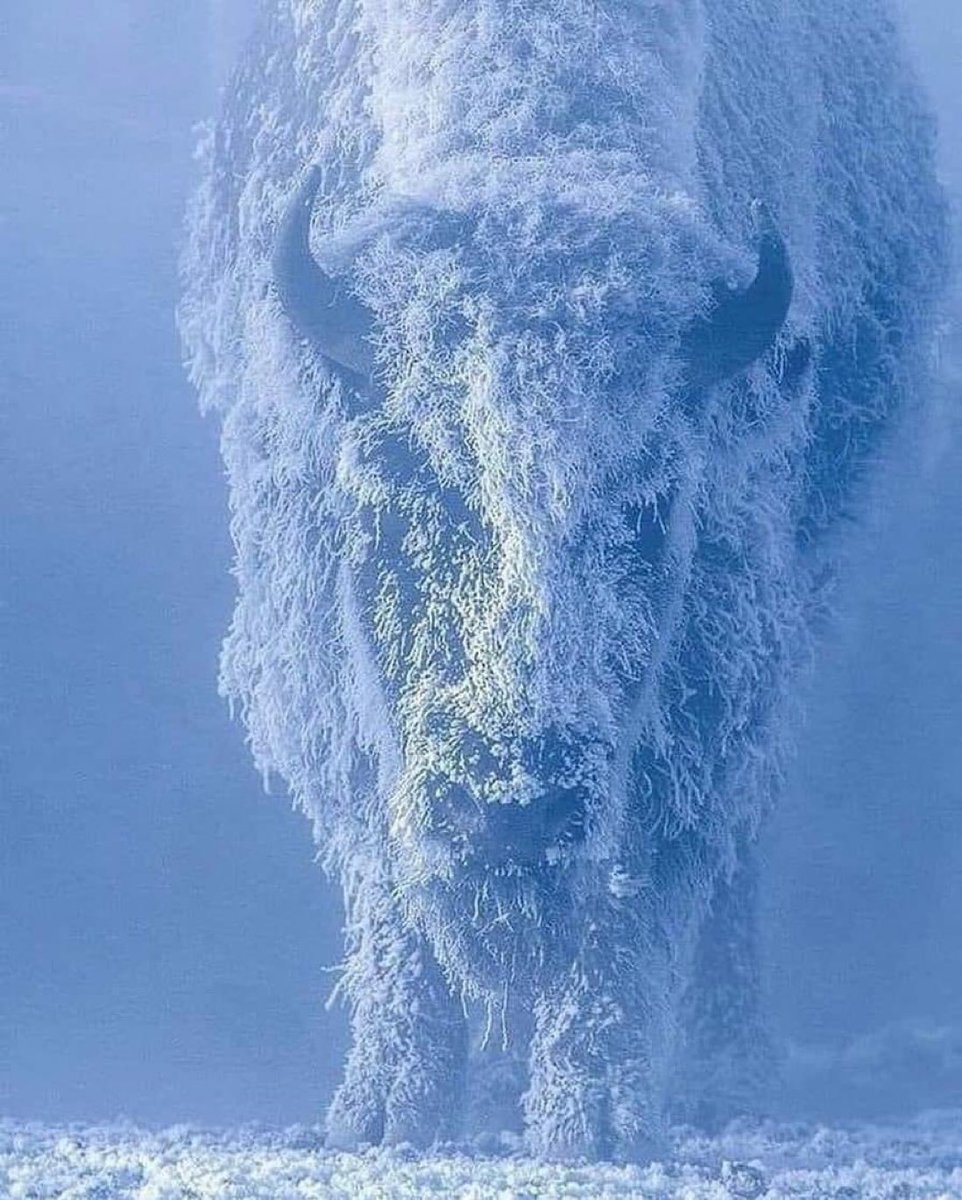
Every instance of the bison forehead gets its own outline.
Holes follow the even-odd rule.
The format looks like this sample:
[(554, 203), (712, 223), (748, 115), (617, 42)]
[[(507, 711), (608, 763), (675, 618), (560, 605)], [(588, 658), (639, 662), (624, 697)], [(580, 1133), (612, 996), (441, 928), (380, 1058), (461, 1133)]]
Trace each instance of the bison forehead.
[[(561, 331), (572, 337), (598, 338), (627, 320), (642, 338), (647, 330), (682, 320), (704, 304), (704, 287), (724, 269), (731, 270), (738, 260), (712, 230), (694, 196), (682, 188), (667, 190), (638, 172), (636, 163), (619, 160), (614, 169), (603, 154), (507, 166), (494, 195), (478, 195), (475, 163), (448, 163), (447, 174), (457, 180), (457, 190), (422, 191), (417, 201), (385, 193), (359, 217), (339, 226), (316, 214), (311, 239), (314, 251), (341, 272), (383, 320), (403, 308), (410, 336), (424, 336), (430, 331), (454, 337), (461, 328), (483, 322), (494, 332), (511, 331), (542, 337)], [(751, 221), (745, 196), (744, 225), (747, 233)]]
[[(638, 503), (655, 497), (689, 451), (701, 414), (678, 384), (677, 346), (681, 331), (708, 302), (707, 280), (722, 256), (687, 205), (666, 202), (671, 220), (645, 210), (645, 220), (592, 221), (592, 233), (582, 232), (583, 214), (560, 207), (544, 215), (543, 229), (515, 229), (507, 217), (464, 217), (438, 247), (430, 219), (424, 232), (384, 227), (347, 258), (330, 258), (371, 313), (378, 385), (372, 397), (348, 399), (347, 408), (361, 413), (344, 444), (341, 476), (357, 492), (399, 495), (390, 478), (392, 471), (412, 477), (411, 454), (422, 455), (450, 500), (455, 491), (492, 526), (515, 518), (533, 529), (561, 527), (570, 533), (584, 522), (599, 499), (633, 488)], [(315, 229), (314, 245), (321, 259), (330, 249)], [(394, 446), (386, 445), (381, 418), (393, 425)]]
[[(666, 453), (632, 459), (632, 469), (615, 473), (591, 462), (589, 440), (581, 462), (553, 458), (547, 435), (528, 452), (519, 439), (483, 437), (462, 429), (463, 441), (434, 456), (413, 441), (411, 430), (380, 413), (357, 419), (345, 445), (339, 479), (353, 506), (346, 522), (346, 548), (363, 609), (389, 662), (387, 676), (420, 691), (413, 715), (433, 712), (432, 695), (452, 677), (498, 675), (512, 655), (513, 669), (568, 676), (582, 672), (584, 685), (597, 686), (614, 662), (641, 664), (652, 635), (655, 611), (670, 570), (665, 550), (678, 486), (677, 466)], [(565, 485), (565, 467), (573, 472), (572, 486)], [(584, 688), (570, 688), (572, 704)], [(444, 663), (439, 677), (430, 669)]]

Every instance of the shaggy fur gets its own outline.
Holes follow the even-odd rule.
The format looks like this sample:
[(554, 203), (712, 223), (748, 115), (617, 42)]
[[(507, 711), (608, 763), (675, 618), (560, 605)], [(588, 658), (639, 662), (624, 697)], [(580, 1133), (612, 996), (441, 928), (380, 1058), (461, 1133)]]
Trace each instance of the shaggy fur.
[[(354, 1047), (327, 1122), (334, 1144), (433, 1139), (453, 1132), (463, 1112), (496, 1122), (523, 1118), (531, 1148), (545, 1156), (646, 1156), (659, 1139), (671, 1080), (685, 1082), (679, 1108), (714, 1120), (744, 1105), (765, 1068), (754, 963), (752, 841), (778, 786), (788, 701), (822, 598), (832, 534), (881, 438), (909, 406), (944, 258), (943, 213), (932, 170), (931, 134), (884, 5), (852, 0), (477, 0), (273, 0), (204, 146), (205, 177), (192, 207), (181, 325), (202, 404), (222, 415), (236, 549), (237, 607), (222, 659), (222, 690), (241, 707), (259, 768), (286, 780), (346, 893), (348, 958), (342, 985), (352, 1004)], [(365, 386), (301, 337), (282, 307), (270, 264), (285, 210), (311, 165), (322, 172), (311, 232), (314, 257), (375, 322), (375, 379)], [(763, 200), (792, 260), (794, 301), (776, 342), (757, 362), (718, 384), (686, 368), (685, 349), (725, 284), (744, 287), (757, 263), (753, 200)]]

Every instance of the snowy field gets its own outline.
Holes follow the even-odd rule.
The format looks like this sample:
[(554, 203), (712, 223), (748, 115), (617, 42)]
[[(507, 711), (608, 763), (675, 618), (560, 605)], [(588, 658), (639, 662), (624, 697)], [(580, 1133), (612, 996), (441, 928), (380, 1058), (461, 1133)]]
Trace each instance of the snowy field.
[(736, 1127), (710, 1140), (680, 1131), (673, 1139), (673, 1161), (644, 1168), (609, 1166), (550, 1166), (512, 1155), (495, 1159), (461, 1152), (422, 1158), (402, 1151), (371, 1151), (363, 1155), (328, 1154), (317, 1148), (317, 1131), (303, 1126), (279, 1132), (250, 1128), (219, 1132), (181, 1126), (155, 1133), (129, 1125), (60, 1127), (0, 1121), (0, 1194), (4, 1200), (347, 1200), (438, 1196), (456, 1200), (637, 1197), (646, 1200), (754, 1200), (796, 1197), (815, 1200), (951, 1200), (962, 1197), (962, 1110), (935, 1112), (900, 1126), (829, 1127), (812, 1125)]

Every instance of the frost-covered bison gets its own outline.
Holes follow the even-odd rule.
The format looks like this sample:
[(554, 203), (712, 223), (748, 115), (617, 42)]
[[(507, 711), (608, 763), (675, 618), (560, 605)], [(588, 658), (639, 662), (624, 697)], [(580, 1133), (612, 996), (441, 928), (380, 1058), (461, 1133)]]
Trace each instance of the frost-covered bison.
[(192, 208), (182, 326), (202, 403), (222, 414), (237, 555), (238, 605), (223, 657), (222, 690), (241, 706), (259, 767), (286, 780), (345, 890), (348, 951), (342, 986), (352, 1005), (354, 1045), (327, 1120), (332, 1145), (431, 1140), (518, 1113), (533, 1151), (550, 1156), (648, 1154), (671, 1096), (689, 1113), (720, 1116), (741, 1106), (766, 1065), (753, 962), (751, 846), (778, 784), (788, 696), (823, 596), (832, 534), (880, 441), (911, 405), (944, 259), (943, 212), (933, 176), (931, 134), (884, 3), (823, 0), (273, 0), (208, 140), (206, 177)]

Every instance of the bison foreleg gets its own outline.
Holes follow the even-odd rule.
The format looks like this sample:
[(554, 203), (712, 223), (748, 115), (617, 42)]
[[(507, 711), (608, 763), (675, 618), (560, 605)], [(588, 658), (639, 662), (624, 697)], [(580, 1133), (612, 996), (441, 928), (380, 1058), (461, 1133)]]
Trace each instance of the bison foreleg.
[(712, 902), (696, 944), (690, 982), (682, 1002), (680, 1052), (675, 1075), (674, 1111), (679, 1117), (712, 1130), (735, 1116), (757, 1112), (775, 1072), (775, 1056), (763, 1012), (757, 924), (757, 866), (754, 847), (746, 842), (740, 846), (737, 867), (731, 879), (721, 879), (715, 887)]
[(422, 1147), (454, 1136), (459, 1130), (464, 1111), (467, 1050), (467, 1025), (460, 1002), (451, 992), (431, 952), (419, 938), (416, 946), (408, 947), (409, 958), (395, 994), (392, 1035), (396, 1041), (393, 1078), (386, 1099), (385, 1142), (396, 1145), (405, 1141)]
[(336, 1092), (327, 1116), (328, 1145), (352, 1150), (365, 1144), (410, 1142), (421, 1147), (454, 1135), (462, 1112), (467, 1045), (466, 1024), (459, 1001), (451, 992), (424, 938), (407, 926), (388, 886), (366, 880), (364, 886), (348, 891), (348, 933), (351, 949), (343, 983), (351, 1001), (353, 1042), (347, 1062), (344, 1080)]
[(536, 1030), (532, 1045), (530, 1087), (524, 1101), (528, 1140), (533, 1153), (553, 1159), (604, 1158), (645, 1162), (656, 1155), (663, 1137), (662, 1106), (665, 1049), (667, 1040), (665, 996), (668, 990), (668, 964), (666, 955), (657, 951), (633, 929), (633, 940), (615, 939), (620, 945), (599, 945), (580, 957), (565, 979), (543, 994), (536, 1006)]

